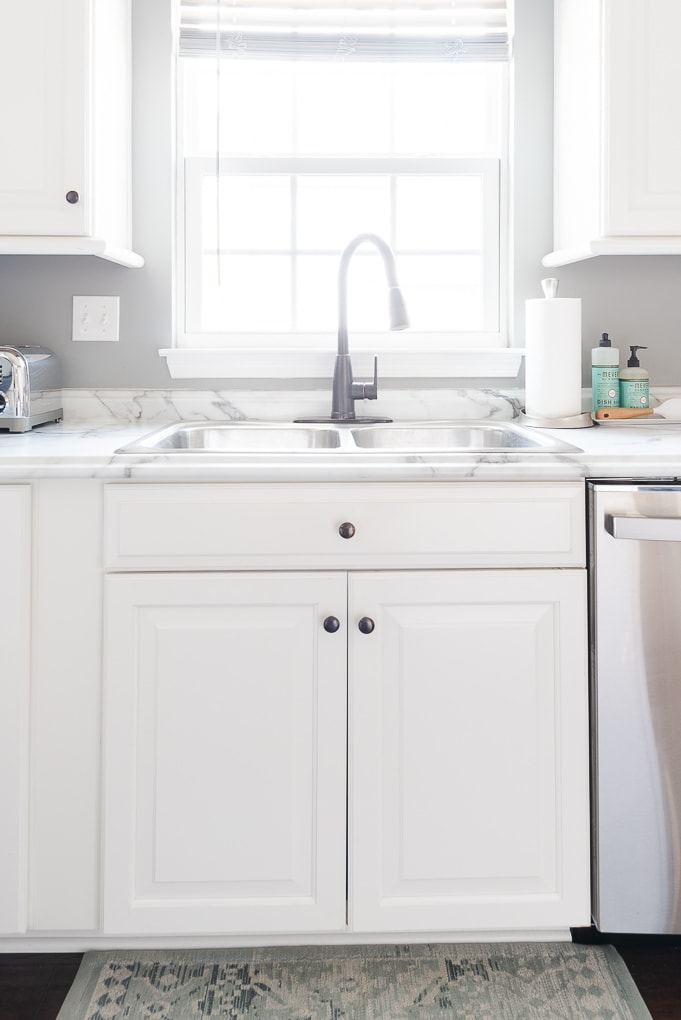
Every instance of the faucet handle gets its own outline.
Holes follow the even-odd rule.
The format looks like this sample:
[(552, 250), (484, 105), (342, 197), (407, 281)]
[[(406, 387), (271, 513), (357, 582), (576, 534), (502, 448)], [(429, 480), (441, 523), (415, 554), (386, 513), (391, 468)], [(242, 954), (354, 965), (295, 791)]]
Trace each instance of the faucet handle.
[(374, 400), (377, 399), (378, 387), (378, 381), (377, 364), (378, 360), (377, 356), (374, 356), (374, 364), (373, 383), (364, 383), (364, 399)]
[(376, 399), (378, 391), (378, 373), (377, 368), (378, 360), (377, 356), (374, 356), (374, 364), (373, 383), (369, 387), (369, 391), (367, 394), (367, 399)]
[(352, 382), (352, 399), (365, 399), (372, 400), (377, 399), (378, 387), (377, 362), (377, 355), (374, 358), (374, 369), (373, 382)]

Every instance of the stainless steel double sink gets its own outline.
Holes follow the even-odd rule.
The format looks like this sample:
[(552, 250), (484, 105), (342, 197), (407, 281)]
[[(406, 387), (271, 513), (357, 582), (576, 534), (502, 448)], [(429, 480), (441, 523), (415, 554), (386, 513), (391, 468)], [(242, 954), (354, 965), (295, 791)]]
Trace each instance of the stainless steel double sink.
[(297, 454), (305, 452), (359, 454), (367, 453), (416, 454), (488, 453), (508, 451), (563, 453), (576, 452), (576, 447), (513, 423), (459, 420), (455, 421), (417, 422), (381, 424), (325, 423), (216, 422), (183, 423), (166, 426), (116, 451), (120, 454), (182, 454), (193, 453), (232, 454)]

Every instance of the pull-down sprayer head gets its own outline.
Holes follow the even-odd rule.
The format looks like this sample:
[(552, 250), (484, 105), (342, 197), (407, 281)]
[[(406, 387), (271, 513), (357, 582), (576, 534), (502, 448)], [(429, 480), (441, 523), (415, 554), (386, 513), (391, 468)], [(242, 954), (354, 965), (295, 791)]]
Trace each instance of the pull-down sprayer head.
[(356, 249), (365, 242), (372, 243), (377, 249), (383, 260), (388, 286), (390, 330), (401, 330), (410, 326), (403, 296), (397, 278), (395, 259), (390, 246), (376, 234), (366, 233), (357, 236), (346, 246), (341, 256), (339, 267), (338, 294), (338, 355), (348, 354), (347, 331), (347, 284), (349, 264)]

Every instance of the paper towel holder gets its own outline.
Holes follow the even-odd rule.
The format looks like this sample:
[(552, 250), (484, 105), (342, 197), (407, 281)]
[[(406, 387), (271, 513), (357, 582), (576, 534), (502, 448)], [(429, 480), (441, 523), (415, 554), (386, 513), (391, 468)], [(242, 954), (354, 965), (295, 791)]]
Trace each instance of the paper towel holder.
[[(551, 418), (528, 416), (523, 409), (520, 413), (519, 420), (522, 425), (541, 428), (581, 428), (592, 427), (594, 423), (590, 413), (584, 412), (579, 414), (562, 417)], [(559, 281), (556, 277), (542, 279), (541, 284), (545, 299), (556, 299)]]
[(590, 412), (586, 412), (571, 416), (559, 418), (538, 418), (529, 416), (522, 410), (519, 416), (519, 424), (526, 426), (551, 429), (552, 428), (581, 428), (592, 427), (594, 423)]

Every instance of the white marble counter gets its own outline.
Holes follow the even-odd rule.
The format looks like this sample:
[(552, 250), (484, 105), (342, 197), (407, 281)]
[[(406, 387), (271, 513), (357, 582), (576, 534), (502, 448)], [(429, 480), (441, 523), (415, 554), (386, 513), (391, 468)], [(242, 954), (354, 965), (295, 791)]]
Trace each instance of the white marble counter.
[[(252, 395), (237, 404), (220, 394), (165, 393), (81, 393), (77, 391), (64, 394), (65, 420), (20, 435), (0, 431), (0, 480), (4, 483), (51, 477), (194, 481), (326, 481), (567, 480), (588, 477), (681, 478), (681, 423), (620, 424), (573, 430), (549, 430), (545, 433), (575, 446), (575, 453), (551, 453), (522, 450), (448, 454), (407, 454), (363, 452), (344, 454), (337, 450), (302, 452), (298, 454), (214, 454), (198, 452), (158, 455), (119, 455), (115, 451), (169, 422), (184, 420), (241, 420), (248, 418), (288, 421), (300, 414), (321, 413), (310, 409), (319, 405), (309, 394), (280, 396), (260, 395), (260, 406)], [(516, 398), (484, 391), (445, 391), (438, 399), (409, 401), (409, 395), (399, 394), (387, 411), (397, 420), (452, 419), (512, 420), (520, 405)]]

